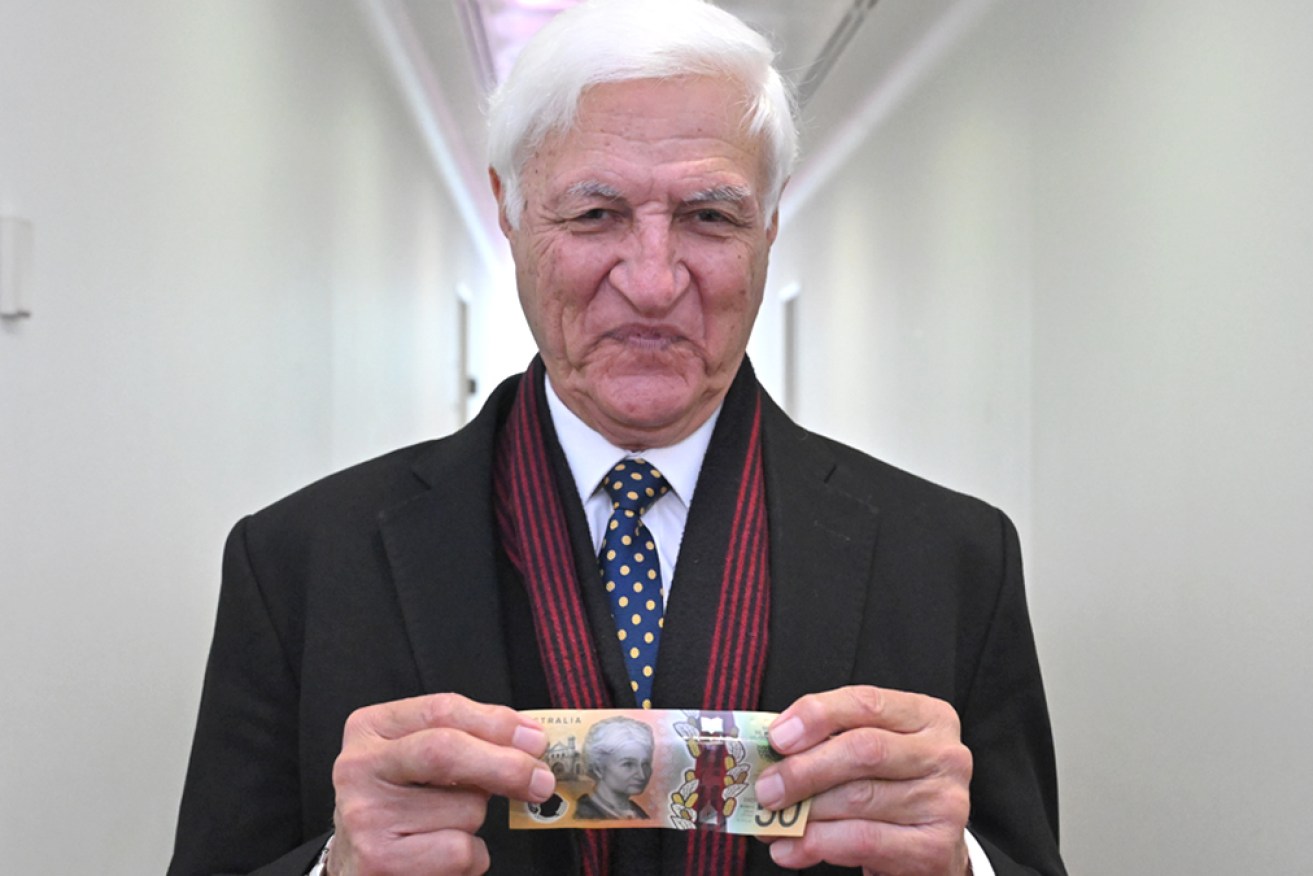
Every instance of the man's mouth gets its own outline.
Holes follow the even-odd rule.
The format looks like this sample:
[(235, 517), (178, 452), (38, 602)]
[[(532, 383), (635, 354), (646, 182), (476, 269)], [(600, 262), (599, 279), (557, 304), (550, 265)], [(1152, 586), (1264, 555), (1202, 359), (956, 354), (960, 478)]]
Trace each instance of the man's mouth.
[(608, 338), (632, 348), (644, 351), (658, 352), (663, 351), (674, 345), (681, 338), (676, 333), (658, 328), (636, 327), (624, 327), (607, 333)]

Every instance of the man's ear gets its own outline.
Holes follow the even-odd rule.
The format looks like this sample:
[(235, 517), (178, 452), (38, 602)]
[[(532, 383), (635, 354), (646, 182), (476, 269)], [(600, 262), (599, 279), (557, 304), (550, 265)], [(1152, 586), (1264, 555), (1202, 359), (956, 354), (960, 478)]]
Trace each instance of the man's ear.
[(784, 182), (781, 186), (779, 194), (776, 199), (776, 206), (771, 216), (767, 229), (767, 239), (769, 245), (773, 245), (778, 233), (779, 225), (779, 209), (778, 205), (788, 184), (790, 178), (786, 178)]
[(504, 189), (499, 175), (493, 167), (489, 166), (488, 171), (491, 188), (498, 205), (498, 221), (503, 234), (509, 239), (512, 229), (508, 219), (504, 199)]

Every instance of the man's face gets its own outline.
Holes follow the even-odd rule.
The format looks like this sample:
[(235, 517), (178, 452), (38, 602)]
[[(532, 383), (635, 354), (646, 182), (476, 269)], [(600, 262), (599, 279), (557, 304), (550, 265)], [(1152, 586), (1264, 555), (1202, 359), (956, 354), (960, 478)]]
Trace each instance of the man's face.
[(734, 83), (707, 77), (687, 77), (674, 80), (642, 80), (597, 86), (584, 93), (573, 129), (551, 137), (526, 161), (521, 175), (526, 204), (518, 230), (502, 220), (515, 258), (520, 301), (557, 393), (578, 416), (616, 445), (634, 449), (671, 445), (694, 431), (720, 403), (740, 365), (761, 300), (777, 218), (763, 215), (767, 171), (760, 139), (743, 132), (744, 90)]

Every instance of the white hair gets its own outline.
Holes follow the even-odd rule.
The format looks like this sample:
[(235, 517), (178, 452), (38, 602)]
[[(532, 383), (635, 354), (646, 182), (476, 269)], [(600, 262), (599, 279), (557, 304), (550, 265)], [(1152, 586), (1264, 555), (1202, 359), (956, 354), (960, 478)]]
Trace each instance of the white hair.
[(504, 210), (512, 227), (517, 227), (525, 204), (519, 176), (525, 160), (547, 135), (567, 130), (575, 120), (581, 96), (587, 88), (604, 83), (696, 75), (729, 77), (743, 84), (745, 95), (744, 119), (749, 135), (763, 137), (770, 174), (763, 200), (765, 219), (768, 223), (796, 158), (798, 138), (792, 92), (773, 65), (775, 53), (767, 40), (731, 14), (704, 0), (589, 0), (556, 16), (526, 45), (505, 82), (492, 95), (489, 105), (489, 161), (501, 181)]

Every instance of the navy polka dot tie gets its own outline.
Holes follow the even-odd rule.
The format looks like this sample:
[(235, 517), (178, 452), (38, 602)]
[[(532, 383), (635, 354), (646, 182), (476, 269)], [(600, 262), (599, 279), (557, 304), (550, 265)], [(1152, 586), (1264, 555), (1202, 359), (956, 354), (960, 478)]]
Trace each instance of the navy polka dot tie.
[(601, 544), (599, 563), (636, 701), (642, 708), (651, 708), (651, 693), (662, 624), (663, 588), (660, 567), (654, 539), (642, 521), (642, 516), (655, 500), (669, 491), (669, 486), (658, 470), (641, 458), (620, 460), (607, 475), (604, 485), (612, 500), (612, 513)]

